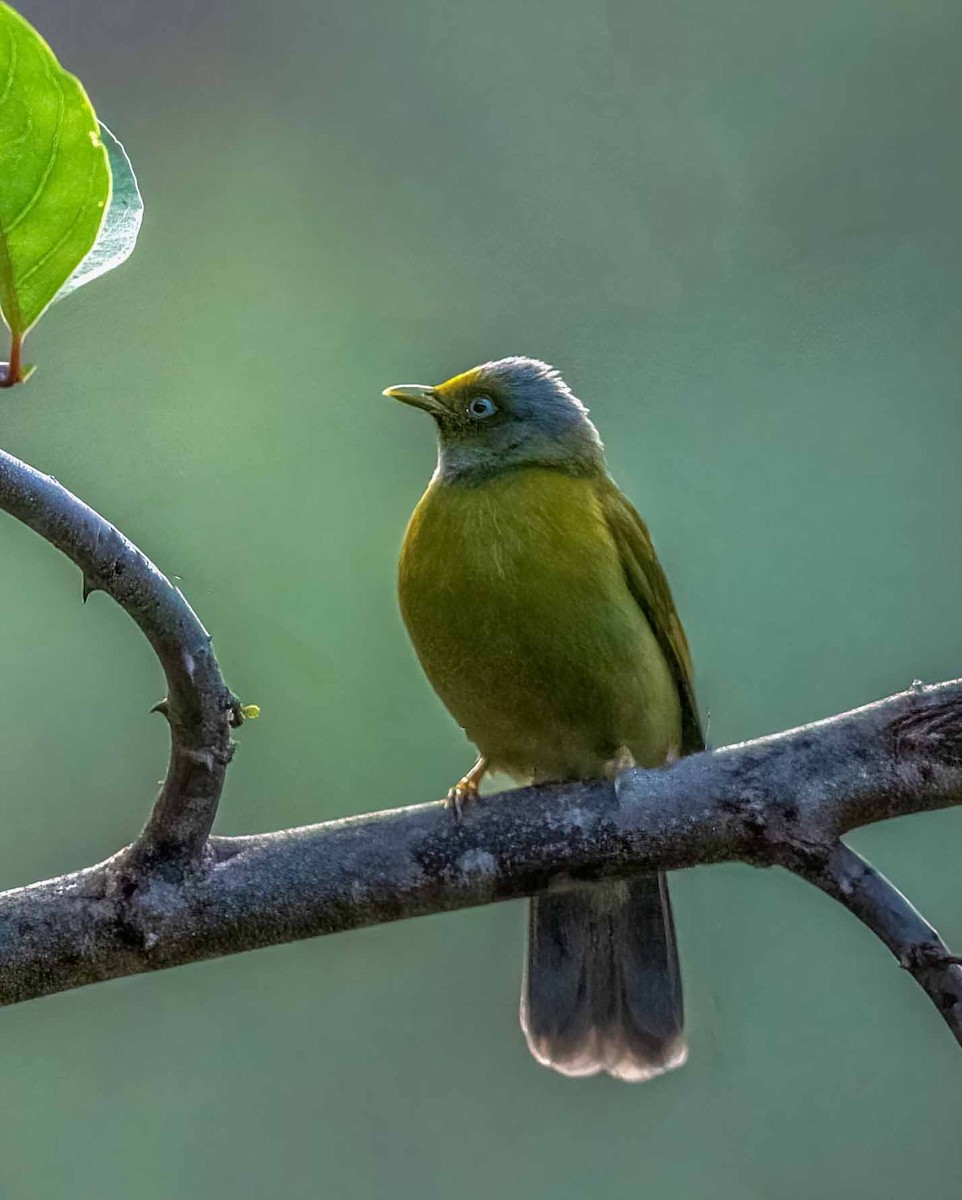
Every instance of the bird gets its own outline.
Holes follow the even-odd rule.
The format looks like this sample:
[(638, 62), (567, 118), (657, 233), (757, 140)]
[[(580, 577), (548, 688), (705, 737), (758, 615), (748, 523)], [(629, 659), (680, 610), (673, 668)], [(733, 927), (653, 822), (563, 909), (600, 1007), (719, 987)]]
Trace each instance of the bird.
[[(538, 359), (515, 356), (483, 363), (438, 385), (395, 385), (382, 394), (429, 413), (437, 426), (437, 467), (406, 528), (398, 567), (398, 599), (403, 620), (427, 680), (478, 751), (478, 760), (445, 797), (456, 818), (473, 801), (486, 774), (499, 771), (521, 785), (615, 777), (628, 766), (657, 767), (704, 748), (688, 642), (646, 526), (608, 472), (602, 440), (586, 409), (555, 368)], [(681, 1065), (687, 1057), (680, 967), (667, 880), (662, 872), (580, 884), (565, 879), (529, 901), (528, 940), (521, 1001), (521, 1026), (537, 1061), (567, 1076), (607, 1075), (626, 1081), (643, 1082)]]

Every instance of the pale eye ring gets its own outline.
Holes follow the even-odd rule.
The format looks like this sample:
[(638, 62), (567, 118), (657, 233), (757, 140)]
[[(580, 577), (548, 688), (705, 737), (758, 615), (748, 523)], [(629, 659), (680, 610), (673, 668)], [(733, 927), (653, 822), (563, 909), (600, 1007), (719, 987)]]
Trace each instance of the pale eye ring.
[(467, 412), (470, 417), (476, 420), (483, 420), (493, 415), (497, 409), (493, 400), (488, 395), (478, 395), (471, 400), (467, 407)]

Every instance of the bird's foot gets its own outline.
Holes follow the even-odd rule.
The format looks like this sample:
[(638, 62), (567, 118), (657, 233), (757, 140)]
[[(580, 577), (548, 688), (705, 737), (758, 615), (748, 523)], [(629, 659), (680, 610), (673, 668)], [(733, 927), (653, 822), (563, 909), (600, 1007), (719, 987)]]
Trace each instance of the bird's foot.
[(604, 778), (613, 781), (624, 771), (637, 766), (634, 757), (627, 746), (620, 746), (617, 751), (615, 756), (604, 764), (603, 771)]
[(442, 803), (446, 808), (450, 810), (456, 820), (460, 820), (463, 815), (464, 804), (476, 801), (478, 797), (480, 783), (487, 769), (487, 762), (482, 756), (475, 764), (470, 771), (451, 788)]
[(465, 778), (449, 789), (447, 796), (442, 802), (444, 806), (450, 810), (457, 821), (462, 818), (464, 805), (478, 799), (478, 784)]

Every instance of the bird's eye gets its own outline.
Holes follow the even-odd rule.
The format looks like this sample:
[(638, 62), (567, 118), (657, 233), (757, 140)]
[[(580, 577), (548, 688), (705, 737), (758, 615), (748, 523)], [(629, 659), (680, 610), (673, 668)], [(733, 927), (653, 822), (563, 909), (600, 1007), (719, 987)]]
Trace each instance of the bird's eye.
[(477, 420), (482, 420), (492, 415), (496, 410), (496, 405), (490, 397), (485, 395), (480, 395), (473, 398), (470, 402), (467, 409), (468, 415)]

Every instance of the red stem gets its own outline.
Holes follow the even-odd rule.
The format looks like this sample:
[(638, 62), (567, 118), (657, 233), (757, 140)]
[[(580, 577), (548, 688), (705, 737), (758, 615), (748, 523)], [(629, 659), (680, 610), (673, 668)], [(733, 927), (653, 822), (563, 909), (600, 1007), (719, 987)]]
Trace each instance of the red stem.
[(21, 353), (23, 341), (22, 334), (12, 332), (11, 337), (10, 356), (5, 375), (0, 380), (0, 387), (10, 387), (22, 382), (22, 374)]

